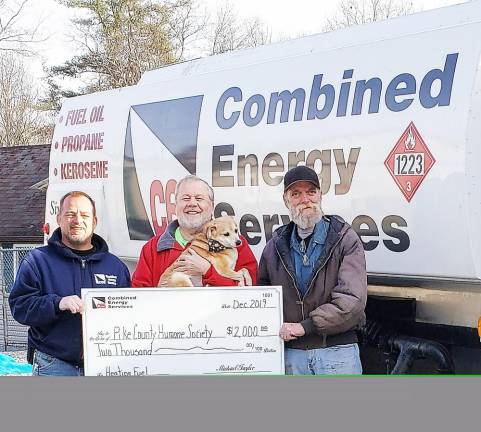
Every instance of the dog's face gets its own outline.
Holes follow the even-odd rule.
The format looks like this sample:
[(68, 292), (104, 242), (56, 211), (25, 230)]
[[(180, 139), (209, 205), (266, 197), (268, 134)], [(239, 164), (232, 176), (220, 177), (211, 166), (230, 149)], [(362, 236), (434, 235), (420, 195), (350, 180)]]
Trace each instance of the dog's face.
[(223, 216), (215, 219), (207, 223), (204, 227), (204, 234), (208, 240), (214, 240), (218, 242), (223, 246), (227, 248), (234, 248), (240, 245), (241, 241), (239, 236), (238, 227), (233, 217), (229, 216)]

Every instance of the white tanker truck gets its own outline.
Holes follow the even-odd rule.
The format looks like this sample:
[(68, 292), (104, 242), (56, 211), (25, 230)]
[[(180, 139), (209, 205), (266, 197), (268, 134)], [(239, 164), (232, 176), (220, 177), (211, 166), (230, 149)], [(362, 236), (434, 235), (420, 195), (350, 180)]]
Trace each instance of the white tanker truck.
[(206, 179), (215, 189), (215, 215), (234, 214), (257, 258), (276, 227), (290, 220), (281, 198), (283, 173), (300, 163), (315, 168), (322, 182), (323, 208), (327, 214), (338, 214), (353, 225), (365, 247), (369, 277), (368, 325), (362, 330), (364, 370), (368, 372), (432, 372), (481, 373), (481, 347), (478, 331), (481, 303), (481, 2), (464, 4), (266, 46), (190, 61), (145, 73), (136, 86), (67, 99), (61, 108), (52, 143), (45, 220), (53, 232), (60, 197), (69, 190), (86, 190), (97, 200), (99, 217), (98, 232), (108, 241), (110, 248), (133, 268), (144, 243), (155, 234), (162, 232), (174, 216), (174, 191), (177, 180), (190, 173)]

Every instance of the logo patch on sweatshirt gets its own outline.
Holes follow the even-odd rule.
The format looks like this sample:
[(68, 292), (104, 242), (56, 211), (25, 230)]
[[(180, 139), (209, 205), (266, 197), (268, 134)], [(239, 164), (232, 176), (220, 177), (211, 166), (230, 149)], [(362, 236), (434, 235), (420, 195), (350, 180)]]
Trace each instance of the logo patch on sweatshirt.
[(113, 275), (99, 274), (94, 274), (95, 282), (96, 284), (103, 285), (117, 285), (117, 276)]

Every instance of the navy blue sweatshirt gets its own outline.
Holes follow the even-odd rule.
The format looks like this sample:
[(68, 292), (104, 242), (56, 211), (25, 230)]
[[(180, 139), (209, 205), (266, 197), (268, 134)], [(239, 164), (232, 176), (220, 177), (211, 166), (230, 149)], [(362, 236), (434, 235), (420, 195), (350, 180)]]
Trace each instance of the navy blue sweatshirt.
[[(73, 295), (81, 296), (81, 288), (109, 288), (130, 287), (130, 275), (126, 266), (115, 256), (108, 252), (108, 246), (100, 236), (93, 234), (92, 241), (95, 251), (87, 256), (79, 256), (61, 242), (61, 235), (59, 227), (48, 240), (48, 245), (33, 250), (24, 258), (18, 270), (15, 282), (9, 297), (10, 308), (13, 316), (19, 323), (30, 326), (28, 337), (29, 346), (60, 359), (78, 365), (82, 365), (81, 315), (59, 310), (59, 303), (62, 297)], [(114, 276), (106, 279), (105, 275)]]

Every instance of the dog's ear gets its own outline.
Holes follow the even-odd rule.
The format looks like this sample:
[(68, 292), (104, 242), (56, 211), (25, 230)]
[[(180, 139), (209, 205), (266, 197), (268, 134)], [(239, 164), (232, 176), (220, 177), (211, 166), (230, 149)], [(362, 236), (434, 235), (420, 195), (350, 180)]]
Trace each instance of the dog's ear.
[(215, 236), (217, 229), (216, 225), (214, 221), (209, 221), (204, 227), (204, 233), (207, 239), (211, 239), (214, 235)]

